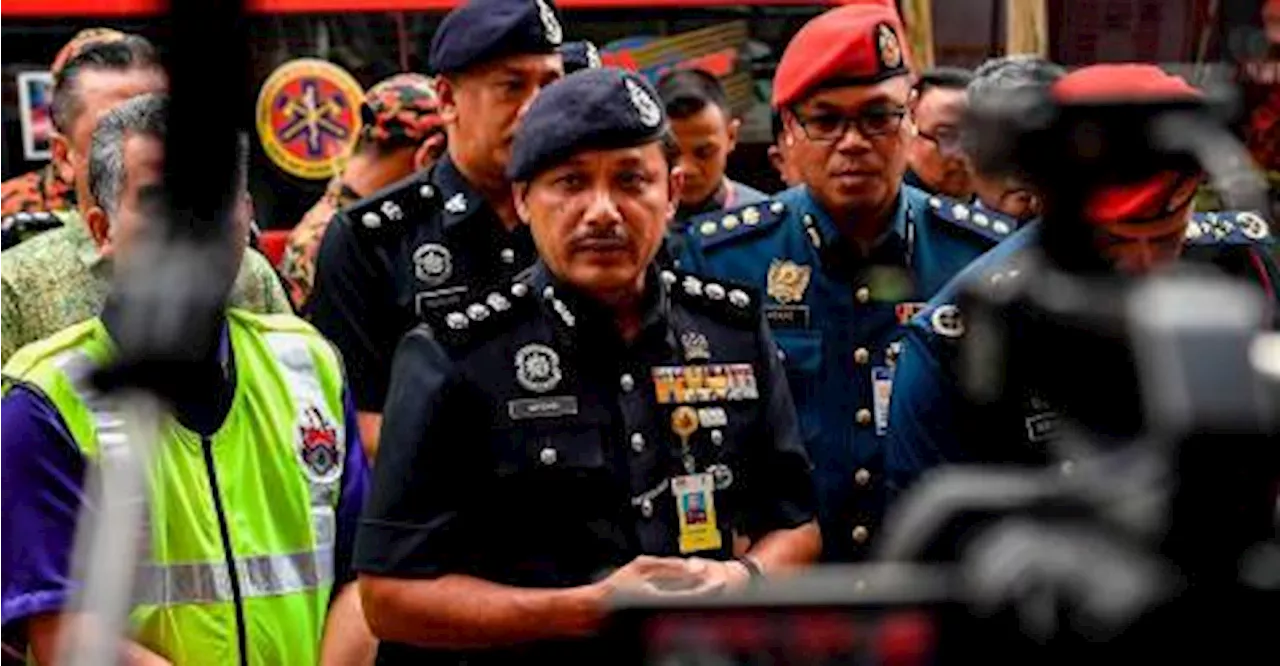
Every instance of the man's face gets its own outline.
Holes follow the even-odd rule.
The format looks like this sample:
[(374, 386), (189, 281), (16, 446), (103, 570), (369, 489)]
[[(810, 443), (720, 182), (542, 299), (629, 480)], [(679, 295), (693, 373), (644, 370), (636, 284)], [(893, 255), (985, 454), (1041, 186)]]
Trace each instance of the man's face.
[(161, 68), (141, 67), (122, 71), (86, 68), (79, 72), (75, 91), (81, 103), (80, 111), (64, 134), (56, 133), (53, 137), (53, 157), (63, 178), (73, 178), (79, 209), (84, 214), (93, 203), (88, 188), (88, 158), (93, 130), (100, 116), (122, 102), (136, 96), (149, 93), (161, 93), (167, 91), (167, 77)]
[(1014, 177), (990, 177), (974, 173), (972, 181), (973, 190), (984, 207), (1010, 216), (1022, 221), (1028, 220), (1039, 216), (1041, 212), (1041, 201), (1028, 184)]
[(513, 56), (483, 64), (456, 76), (442, 78), (438, 86), (441, 105), (441, 117), (451, 128), (448, 151), (465, 172), (500, 180), (510, 159), (512, 139), (519, 122), (537, 93), (543, 88), (564, 76), (561, 58), (558, 54)]
[(966, 99), (964, 90), (932, 87), (914, 99), (911, 108), (917, 132), (909, 141), (908, 160), (911, 168), (931, 191), (960, 199), (967, 199), (972, 192), (969, 169), (959, 147), (959, 130)]
[[(108, 218), (108, 213), (95, 204), (88, 213), (89, 226), (107, 231), (100, 245), (100, 254), (117, 262), (127, 262), (143, 237), (152, 231), (156, 216), (160, 214), (163, 197), (162, 181), (163, 177), (164, 149), (162, 140), (153, 136), (134, 134), (126, 137), (123, 147), (123, 182), (115, 215)], [(249, 227), (253, 214), (252, 202), (247, 193), (243, 191), (238, 194), (232, 213), (233, 270), (237, 268), (247, 245)]]
[(1193, 214), (1193, 200), (1200, 179), (1187, 178), (1176, 187), (1171, 192), (1160, 204), (1160, 209), (1172, 212), (1139, 221), (1129, 220), (1095, 225), (1095, 241), (1099, 249), (1122, 274), (1140, 275), (1169, 266), (1180, 257), (1185, 241), (1187, 226)]
[(906, 166), (905, 142), (908, 137), (909, 123), (903, 121), (910, 88), (906, 77), (896, 77), (870, 86), (850, 86), (818, 91), (786, 113), (786, 130), (793, 140), (792, 157), (804, 182), (829, 212), (841, 216), (865, 212), (878, 213), (887, 209), (897, 195)]
[(624, 293), (641, 285), (644, 273), (656, 254), (668, 222), (673, 218), (679, 198), (682, 177), (678, 169), (672, 170), (658, 142), (638, 147), (580, 152), (558, 166), (540, 173), (531, 182), (515, 184), (515, 198), (520, 217), (529, 224), (540, 256), (554, 275), (587, 293), (603, 295)]
[(685, 174), (685, 187), (681, 201), (688, 205), (700, 204), (712, 196), (721, 185), (725, 177), (727, 158), (736, 146), (739, 121), (730, 117), (717, 105), (709, 103), (699, 111), (685, 118), (671, 118), (671, 127), (680, 149), (679, 165)]

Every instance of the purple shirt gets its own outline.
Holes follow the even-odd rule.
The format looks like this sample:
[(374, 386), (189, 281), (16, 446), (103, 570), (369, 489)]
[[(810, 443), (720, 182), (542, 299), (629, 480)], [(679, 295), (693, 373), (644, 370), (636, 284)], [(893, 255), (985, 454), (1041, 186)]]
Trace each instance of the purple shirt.
[[(10, 634), (12, 622), (61, 609), (80, 584), (68, 577), (78, 511), (89, 499), (84, 493), (85, 462), (66, 425), (51, 403), (36, 389), (17, 384), (0, 402), (0, 526), (4, 547), (0, 555), (0, 598), (5, 635)], [(369, 468), (362, 445), (354, 406), (344, 391), (347, 454), (337, 515), (335, 554), (335, 589), (354, 578), (350, 566), (354, 536), (369, 484)]]

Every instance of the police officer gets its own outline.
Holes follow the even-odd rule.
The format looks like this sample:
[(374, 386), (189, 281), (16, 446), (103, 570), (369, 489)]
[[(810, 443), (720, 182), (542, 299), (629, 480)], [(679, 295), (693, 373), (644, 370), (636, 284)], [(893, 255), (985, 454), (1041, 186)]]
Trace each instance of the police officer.
[(854, 560), (866, 555), (881, 507), (880, 441), (887, 423), (895, 340), (901, 323), (955, 272), (1013, 230), (1007, 222), (971, 213), (965, 204), (946, 204), (902, 183), (910, 125), (906, 116), (911, 82), (902, 43), (903, 31), (896, 12), (881, 6), (854, 5), (833, 10), (810, 21), (794, 37), (782, 57), (775, 80), (773, 104), (781, 114), (793, 161), (803, 175), (803, 184), (777, 195), (771, 202), (692, 221), (683, 264), (686, 269), (757, 285), (766, 293), (765, 314), (778, 338), (813, 462), (827, 559)]
[[(930, 302), (909, 325), (895, 379), (886, 456), (886, 474), (892, 494), (900, 493), (928, 469), (949, 462), (996, 462), (1042, 464), (1046, 459), (1046, 444), (1056, 435), (1057, 413), (1043, 397), (1029, 393), (1021, 396), (1019, 413), (993, 413), (965, 409), (954, 367), (965, 328), (956, 300), (960, 291), (970, 285), (1000, 285), (1021, 279), (1029, 247), (1035, 243), (1040, 223), (1033, 221), (1004, 243), (974, 263)], [(1273, 242), (1268, 224), (1257, 214), (1221, 212), (1192, 215), (1192, 202), (1201, 175), (1168, 172), (1138, 184), (1106, 188), (1091, 200), (1085, 211), (1114, 267), (1126, 273), (1141, 274), (1172, 263), (1188, 248), (1221, 250), (1234, 247), (1247, 248), (1272, 276), (1276, 268), (1261, 250)], [(1186, 82), (1151, 65), (1119, 64), (1084, 67), (1056, 81), (1050, 91), (1061, 100), (1114, 99), (1118, 96), (1139, 90), (1157, 100), (1196, 96), (1200, 93)], [(1256, 281), (1264, 285), (1271, 281), (1262, 277)], [(1267, 296), (1275, 302), (1274, 288)]]
[(437, 80), (440, 113), (447, 130), (447, 155), (432, 168), (375, 193), (342, 213), (326, 232), (317, 262), (315, 287), (306, 309), (311, 320), (344, 354), (364, 435), (375, 446), (395, 342), (421, 319), (437, 311), (451, 311), (474, 295), (473, 288), (513, 275), (530, 264), (535, 252), (527, 230), (517, 219), (505, 173), (513, 131), (536, 92), (562, 75), (561, 57), (554, 51), (562, 40), (562, 29), (555, 10), (548, 0), (472, 0), (447, 14), (432, 39), (428, 63)]
[(440, 663), (608, 663), (617, 659), (589, 642), (563, 641), (595, 630), (614, 591), (691, 596), (733, 587), (813, 560), (820, 550), (809, 471), (787, 385), (755, 294), (731, 284), (660, 270), (653, 259), (679, 200), (680, 176), (664, 146), (668, 122), (652, 88), (638, 75), (614, 68), (582, 70), (549, 87), (535, 100), (515, 139), (510, 169), (520, 214), (531, 226), (541, 259), (523, 276), (482, 293), (405, 337), (397, 353), (386, 412), (383, 452), (356, 549), (366, 613), (382, 644), (379, 663), (419, 663), (427, 655), (404, 644), (439, 650)]

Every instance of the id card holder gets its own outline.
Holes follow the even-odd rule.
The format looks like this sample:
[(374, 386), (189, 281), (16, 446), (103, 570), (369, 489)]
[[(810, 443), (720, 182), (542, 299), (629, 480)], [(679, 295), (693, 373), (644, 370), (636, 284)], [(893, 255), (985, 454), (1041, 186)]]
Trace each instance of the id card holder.
[(672, 479), (672, 488), (678, 515), (680, 553), (685, 554), (708, 550), (719, 550), (722, 545), (722, 537), (718, 527), (715, 510), (714, 497), (715, 484), (713, 475), (709, 473), (700, 473), (679, 476)]
[(883, 436), (887, 433), (889, 418), (890, 399), (892, 390), (893, 370), (885, 366), (872, 367), (871, 374), (873, 393), (874, 421), (877, 435)]

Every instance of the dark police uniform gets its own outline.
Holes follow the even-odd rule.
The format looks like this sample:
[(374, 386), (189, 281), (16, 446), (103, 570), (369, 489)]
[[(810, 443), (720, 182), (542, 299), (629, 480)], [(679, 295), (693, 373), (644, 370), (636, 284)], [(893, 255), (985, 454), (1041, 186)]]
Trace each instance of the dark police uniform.
[[(615, 309), (558, 280), (540, 260), (514, 282), (502, 284), (413, 330), (398, 349), (386, 408), (375, 488), (358, 538), (357, 569), (375, 575), (415, 579), (457, 573), (519, 587), (558, 588), (590, 584), (640, 555), (732, 558), (737, 535), (754, 540), (813, 521), (812, 474), (782, 366), (755, 294), (748, 288), (649, 266), (639, 307), (639, 329), (629, 342), (621, 337)], [(668, 124), (650, 85), (637, 75), (610, 67), (578, 71), (544, 90), (531, 106), (514, 142), (509, 176), (523, 183), (581, 149), (656, 146)], [(495, 663), (608, 663), (617, 659), (601, 644), (553, 642), (503, 650), (431, 653), (385, 642), (379, 651), (382, 663)]]
[(765, 291), (764, 311), (782, 351), (815, 472), (826, 559), (844, 561), (865, 558), (883, 509), (881, 445), (888, 419), (889, 393), (894, 381), (897, 346), (902, 326), (953, 273), (1013, 232), (1017, 222), (999, 214), (975, 211), (962, 203), (903, 186), (890, 230), (867, 256), (843, 240), (835, 224), (802, 185), (777, 195), (771, 202), (693, 221), (681, 266), (688, 270), (745, 282)]
[[(509, 231), (485, 200), (471, 185), (448, 156), (428, 171), (400, 181), (341, 212), (327, 230), (319, 251), (315, 288), (304, 313), (343, 353), (358, 410), (381, 412), (390, 371), (391, 356), (400, 337), (435, 311), (452, 309), (474, 296), (474, 288), (513, 276), (532, 262), (536, 252), (524, 224)], [(561, 42), (562, 31), (553, 7), (543, 0), (475, 0), (450, 12), (434, 35), (430, 56), (433, 73), (452, 73), (508, 54), (549, 53)]]
[[(810, 471), (784, 374), (756, 298), (749, 290), (684, 274), (651, 271), (642, 331), (631, 344), (621, 341), (612, 312), (556, 282), (539, 263), (528, 277), (450, 312), (432, 331), (423, 325), (406, 337), (396, 355), (374, 488), (358, 540), (357, 569), (371, 574), (412, 578), (460, 573), (522, 587), (562, 587), (588, 584), (641, 554), (732, 558), (733, 534), (757, 539), (771, 531), (795, 527), (813, 519)], [(585, 654), (554, 650), (591, 648), (544, 645), (528, 649), (465, 655), (436, 653), (442, 661), (481, 663)], [(379, 663), (419, 663), (428, 653), (384, 643)], [(711, 480), (713, 492), (676, 495), (692, 476)], [(680, 520), (714, 524), (694, 535)]]
[[(1018, 400), (1018, 413), (991, 414), (991, 410), (968, 410), (956, 377), (955, 365), (965, 330), (961, 312), (955, 303), (965, 286), (985, 283), (994, 286), (1019, 279), (1028, 248), (1036, 243), (1039, 222), (1033, 222), (967, 268), (934, 298), (909, 324), (895, 378), (886, 451), (886, 475), (891, 494), (898, 495), (929, 469), (947, 462), (995, 462), (1037, 465), (1047, 462), (1046, 444), (1054, 437), (1059, 416), (1043, 397), (1027, 393)], [(1278, 271), (1263, 249), (1275, 242), (1268, 226), (1260, 216), (1252, 213), (1213, 212), (1196, 214), (1188, 226), (1183, 258), (1222, 266), (1220, 260), (1240, 250), (1259, 258), (1261, 274), (1234, 273), (1266, 289)], [(1266, 296), (1276, 303), (1274, 288)]]

